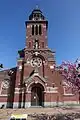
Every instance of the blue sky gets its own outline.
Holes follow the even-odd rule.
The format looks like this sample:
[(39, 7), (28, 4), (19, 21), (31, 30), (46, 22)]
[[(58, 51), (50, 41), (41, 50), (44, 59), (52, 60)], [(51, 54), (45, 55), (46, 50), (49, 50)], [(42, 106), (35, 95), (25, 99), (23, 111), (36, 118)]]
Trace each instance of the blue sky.
[(0, 63), (3, 63), (5, 69), (8, 68), (16, 66), (17, 62), (18, 54), (18, 50), (23, 49), (25, 46), (25, 29), (26, 31), (25, 25), (25, 21), (28, 20), (28, 17), (31, 12), (35, 7), (37, 4), (43, 13), (46, 17), (49, 22), (48, 29), (48, 42), (49, 48), (56, 51), (56, 58), (57, 64), (62, 64), (60, 63), (64, 60), (69, 60), (73, 62), (77, 59), (76, 58), (80, 57), (80, 0), (0, 0)]

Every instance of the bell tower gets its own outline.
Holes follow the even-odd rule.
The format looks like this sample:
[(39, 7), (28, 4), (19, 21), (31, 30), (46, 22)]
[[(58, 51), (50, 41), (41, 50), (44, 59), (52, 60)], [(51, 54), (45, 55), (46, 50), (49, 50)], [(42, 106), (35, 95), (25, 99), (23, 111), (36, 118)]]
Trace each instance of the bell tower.
[[(35, 66), (37, 66), (39, 70), (40, 68), (45, 66), (49, 66), (49, 67), (53, 65), (55, 66), (55, 60), (54, 56), (55, 52), (52, 52), (48, 47), (47, 38), (48, 22), (42, 12), (39, 8), (37, 8), (33, 10), (29, 16), (29, 20), (25, 22), (26, 28), (26, 40), (25, 53), (24, 51), (25, 57), (25, 61), (27, 61), (27, 64), (30, 65), (31, 65), (31, 66), (34, 70)], [(42, 68), (43, 69), (39, 71), (42, 71), (43, 77), (44, 75), (44, 69)]]
[(47, 47), (47, 35), (48, 21), (47, 21), (39, 8), (37, 8), (33, 10), (29, 17), (29, 20), (25, 22), (26, 26), (26, 47), (29, 49), (46, 49)]

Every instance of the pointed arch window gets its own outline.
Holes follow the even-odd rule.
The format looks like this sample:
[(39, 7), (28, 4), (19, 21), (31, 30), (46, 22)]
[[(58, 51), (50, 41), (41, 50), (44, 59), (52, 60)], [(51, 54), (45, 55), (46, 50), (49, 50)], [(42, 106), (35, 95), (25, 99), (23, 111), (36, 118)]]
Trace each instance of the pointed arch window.
[(43, 34), (42, 33), (42, 29), (40, 24), (39, 26), (39, 35)]
[(42, 29), (41, 25), (34, 25), (36, 26), (32, 25), (32, 35), (35, 35), (33, 34), (37, 35), (41, 35), (42, 33)]
[(35, 34), (38, 35), (38, 25), (36, 25), (35, 28)]
[(34, 25), (32, 25), (32, 35), (34, 35)]
[(29, 42), (29, 48), (31, 48), (31, 42)]
[(44, 42), (42, 42), (42, 48), (44, 48)]

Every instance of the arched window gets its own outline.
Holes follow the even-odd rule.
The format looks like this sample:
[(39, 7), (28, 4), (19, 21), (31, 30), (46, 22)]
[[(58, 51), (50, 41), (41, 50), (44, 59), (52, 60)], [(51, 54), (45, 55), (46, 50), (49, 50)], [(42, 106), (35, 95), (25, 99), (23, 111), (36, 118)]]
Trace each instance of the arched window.
[(34, 25), (32, 25), (32, 35), (34, 35)]
[(42, 33), (42, 29), (40, 24), (39, 26), (39, 35), (43, 34)]
[(35, 34), (38, 35), (38, 25), (36, 25), (35, 30)]
[(42, 48), (44, 48), (44, 42), (42, 42)]
[(31, 48), (31, 42), (29, 42), (29, 48)]

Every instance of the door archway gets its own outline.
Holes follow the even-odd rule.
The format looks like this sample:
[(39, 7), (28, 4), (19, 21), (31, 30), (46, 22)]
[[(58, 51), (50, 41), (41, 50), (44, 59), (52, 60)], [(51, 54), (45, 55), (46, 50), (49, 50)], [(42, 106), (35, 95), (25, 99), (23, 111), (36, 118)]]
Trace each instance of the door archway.
[(31, 106), (44, 106), (44, 103), (43, 105), (44, 101), (44, 87), (39, 83), (35, 84), (35, 82), (32, 86), (31, 93)]

